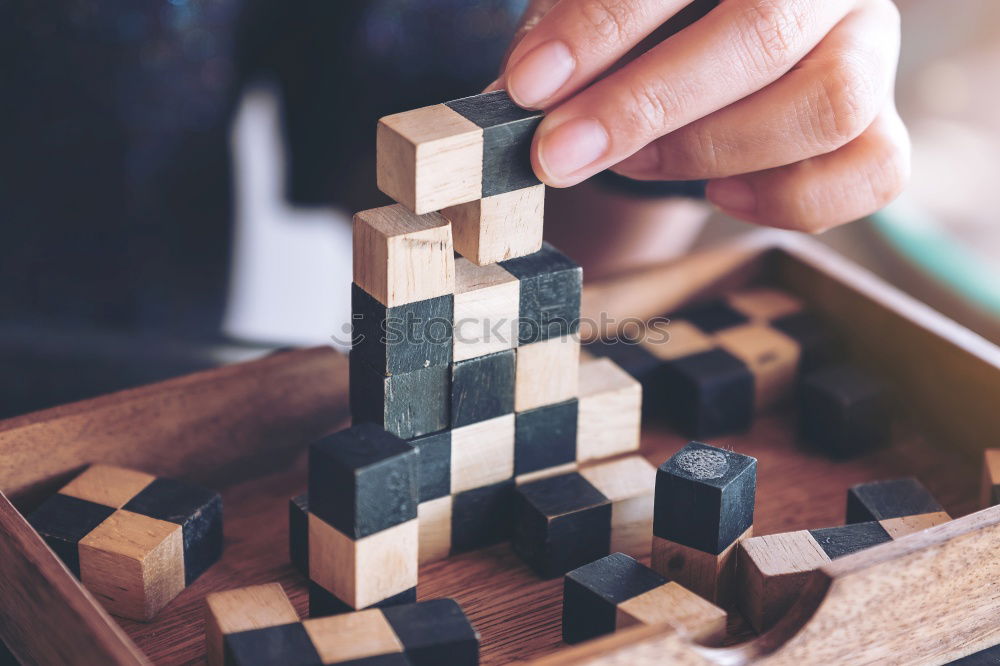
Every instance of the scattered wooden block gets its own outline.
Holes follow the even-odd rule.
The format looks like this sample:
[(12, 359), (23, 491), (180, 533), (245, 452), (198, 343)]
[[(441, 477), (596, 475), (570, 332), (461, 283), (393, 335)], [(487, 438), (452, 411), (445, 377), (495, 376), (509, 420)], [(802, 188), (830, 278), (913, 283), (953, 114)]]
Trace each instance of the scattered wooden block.
[(453, 294), (455, 289), (455, 272), (453, 243), (450, 222), (439, 214), (415, 215), (398, 204), (359, 212), (354, 216), (353, 231), (353, 259), (354, 283), (384, 306), (393, 307)]
[(743, 431), (749, 428), (753, 420), (755, 401), (755, 381), (753, 373), (743, 361), (721, 348), (691, 355), (666, 362), (658, 372), (664, 396), (661, 406), (672, 424), (685, 435), (696, 437), (711, 437), (726, 433)]
[(703, 332), (700, 328), (687, 321), (677, 319), (664, 322), (654, 323), (645, 330), (640, 339), (640, 347), (661, 361), (669, 361), (699, 353), (710, 351), (718, 346), (712, 336)]
[(578, 473), (568, 473), (517, 486), (515, 494), (516, 502), (512, 545), (515, 551), (540, 577), (549, 578), (559, 576), (588, 562), (608, 554), (609, 550), (612, 512), (611, 501)]
[(310, 596), (311, 615), (319, 614), (312, 599), (328, 613), (370, 607), (390, 599), (415, 599), (418, 559), (418, 453), (412, 446), (375, 425), (363, 423), (322, 438), (309, 447), (309, 578), (335, 599), (324, 599), (318, 593)]
[(479, 635), (459, 605), (453, 599), (436, 599), (415, 604), (386, 608), (381, 611), (399, 640), (409, 663), (415, 666), (438, 666), (445, 663), (457, 666), (475, 666), (479, 660)]
[(465, 258), (477, 265), (484, 266), (534, 253), (542, 248), (543, 232), (545, 185), (539, 184), (442, 209), (441, 214), (452, 222), (455, 248)]
[(805, 441), (835, 456), (845, 457), (885, 445), (890, 438), (891, 420), (888, 391), (879, 380), (852, 366), (842, 365), (818, 370), (805, 377), (799, 386), (799, 433)]
[(510, 349), (472, 358), (454, 363), (452, 367), (451, 388), (451, 427), (456, 428), (507, 415), (512, 415), (514, 411), (515, 383), (515, 350)]
[(773, 320), (771, 326), (796, 341), (800, 349), (800, 374), (808, 373), (835, 362), (841, 354), (840, 344), (833, 330), (823, 321), (809, 312), (800, 312), (783, 316)]
[(762, 409), (771, 406), (786, 397), (795, 385), (799, 364), (800, 349), (796, 341), (765, 324), (754, 323), (730, 328), (717, 333), (715, 338), (720, 347), (744, 362), (754, 377), (755, 408)]
[(610, 359), (604, 358), (581, 362), (579, 370), (579, 391), (576, 442), (576, 460), (580, 462), (604, 458), (639, 449), (642, 408), (642, 388), (639, 382), (617, 365)]
[(492, 545), (508, 539), (511, 535), (514, 482), (513, 478), (498, 483), (473, 489), (454, 495), (452, 502), (451, 533), (451, 553), (456, 554)]
[(582, 268), (546, 242), (537, 253), (501, 262), (502, 267), (520, 280), (518, 345), (527, 345), (576, 333), (579, 327)]
[(980, 507), (986, 508), (1000, 503), (1000, 449), (984, 449), (983, 466), (983, 472), (981, 484), (980, 499)]
[(222, 503), (219, 494), (197, 486), (108, 465), (92, 465), (32, 513), (29, 521), (65, 564), (112, 614), (147, 622), (220, 557), (222, 549)]
[(450, 492), (454, 494), (508, 480), (514, 476), (515, 441), (515, 415), (511, 413), (491, 419), (454, 429), (451, 433), (451, 481)]
[(289, 499), (289, 555), (291, 563), (307, 579), (309, 575), (308, 517), (309, 507), (308, 493), (304, 494)]
[(451, 491), (452, 447), (452, 431), (448, 429), (420, 437), (408, 440), (408, 443), (416, 449), (418, 455), (419, 483), (419, 502), (422, 503), (448, 495)]
[(454, 336), (453, 359), (457, 362), (513, 348), (517, 342), (520, 281), (499, 265), (477, 266), (464, 258), (457, 258), (455, 262), (456, 268), (456, 287), (454, 297)]
[(410, 372), (386, 376), (366, 363), (352, 356), (350, 360), (350, 408), (354, 423), (371, 422), (404, 439), (409, 439), (438, 431), (448, 427), (450, 423), (451, 381), (451, 366), (433, 366)]
[(671, 321), (683, 320), (692, 324), (706, 334), (713, 334), (725, 329), (750, 323), (750, 318), (732, 306), (722, 299), (717, 299), (688, 306), (676, 312), (670, 317)]
[(766, 323), (776, 319), (801, 312), (804, 307), (802, 301), (784, 291), (766, 287), (751, 287), (726, 294), (725, 300), (730, 306), (755, 322)]
[(730, 595), (735, 564), (734, 549), (738, 542), (750, 536), (752, 529), (756, 482), (756, 459), (743, 455), (692, 441), (657, 470), (655, 497), (652, 554), (652, 567), (668, 579), (676, 581), (705, 598), (723, 605)]
[(873, 521), (883, 521), (907, 517), (914, 517), (927, 514), (944, 513), (944, 509), (927, 489), (915, 477), (899, 478), (858, 484), (850, 488), (847, 493), (846, 520), (847, 524)]
[(570, 464), (575, 462), (578, 436), (577, 427), (579, 419), (579, 405), (576, 398), (559, 403), (548, 405), (517, 413), (515, 417), (514, 475), (521, 476)]
[(533, 134), (542, 117), (541, 112), (523, 110), (511, 101), (504, 91), (495, 91), (385, 117), (379, 121), (377, 136), (378, 187), (388, 195), (419, 214), (538, 185), (530, 163), (530, 147)]
[(521, 346), (516, 349), (516, 369), (514, 403), (515, 411), (521, 412), (552, 404), (563, 402), (577, 397), (579, 384), (579, 360), (580, 344), (575, 335), (565, 335)]
[(642, 456), (634, 455), (606, 462), (593, 464), (580, 469), (579, 473), (612, 503), (610, 552), (622, 552), (636, 557), (647, 556), (650, 552), (650, 536), (653, 524), (654, 492), (656, 469)]
[[(209, 594), (205, 598), (205, 618), (206, 658), (209, 666), (221, 666), (234, 661), (235, 655), (226, 655), (225, 645), (228, 637), (264, 629), (298, 623), (300, 618), (279, 583), (269, 583)], [(278, 653), (276, 662), (284, 656)]]
[(726, 612), (674, 582), (669, 582), (654, 571), (622, 553), (614, 553), (567, 573), (564, 579), (562, 633), (564, 641), (574, 644), (638, 624), (669, 624), (703, 643), (723, 636), (726, 626)]
[(453, 337), (453, 298), (451, 294), (391, 307), (384, 306), (357, 285), (352, 283), (352, 341), (351, 356), (371, 366), (385, 376), (410, 372), (433, 366), (448, 366), (452, 361)]

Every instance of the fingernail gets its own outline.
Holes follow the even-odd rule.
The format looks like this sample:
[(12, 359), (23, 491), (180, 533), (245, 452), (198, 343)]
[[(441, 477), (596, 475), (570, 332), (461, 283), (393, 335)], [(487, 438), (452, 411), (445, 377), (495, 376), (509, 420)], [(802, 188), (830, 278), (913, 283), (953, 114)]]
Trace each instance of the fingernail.
[(749, 213), (755, 212), (757, 205), (756, 195), (752, 187), (744, 180), (740, 178), (727, 178), (711, 181), (708, 185), (706, 191), (706, 197), (720, 208), (736, 212)]
[(613, 169), (618, 172), (645, 173), (658, 171), (660, 166), (660, 152), (657, 146), (653, 144), (648, 144), (632, 155), (617, 164)]
[(540, 138), (538, 146), (538, 158), (545, 173), (556, 180), (565, 179), (595, 162), (605, 154), (609, 146), (609, 136), (603, 125), (598, 120), (591, 118), (579, 118), (563, 123)]
[(507, 75), (507, 89), (513, 100), (521, 106), (534, 107), (555, 95), (571, 76), (575, 68), (575, 61), (568, 47), (562, 41), (549, 41), (537, 47), (521, 58)]

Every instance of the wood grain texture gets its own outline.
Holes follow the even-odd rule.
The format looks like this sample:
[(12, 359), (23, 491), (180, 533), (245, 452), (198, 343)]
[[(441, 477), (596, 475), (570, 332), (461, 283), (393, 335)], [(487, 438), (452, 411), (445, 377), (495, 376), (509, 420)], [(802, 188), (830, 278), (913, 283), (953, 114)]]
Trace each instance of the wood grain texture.
[(543, 238), (545, 185), (540, 185), (518, 189), (443, 209), (440, 214), (452, 222), (455, 250), (476, 265), (483, 266), (534, 253), (542, 247)]
[(717, 640), (725, 634), (727, 619), (726, 611), (697, 595), (675, 582), (668, 583), (632, 598), (618, 605), (616, 628), (620, 630), (639, 624), (668, 624), (678, 629), (698, 642), (707, 642)]
[(451, 493), (455, 494), (512, 478), (514, 473), (514, 452), (515, 424), (514, 413), (501, 416), (452, 430), (451, 463)]
[(205, 638), (206, 660), (209, 666), (222, 666), (224, 661), (223, 656), (223, 636), (227, 634), (275, 626), (299, 621), (299, 616), (280, 584), (270, 583), (234, 589), (210, 594), (205, 597)]
[(58, 491), (62, 494), (116, 508), (122, 507), (156, 478), (152, 475), (142, 472), (104, 464), (93, 464)]
[(419, 215), (446, 207), (479, 199), (482, 193), (483, 155), (483, 129), (442, 103), (384, 117), (379, 121), (376, 134), (377, 168), (377, 185), (381, 191)]
[(418, 520), (419, 528), (418, 537), (419, 545), (418, 552), (419, 564), (422, 565), (447, 558), (450, 552), (451, 544), (452, 495), (448, 495), (418, 504)]
[(360, 212), (353, 217), (353, 282), (384, 306), (392, 307), (453, 293), (455, 288), (454, 252), (450, 223), (438, 213), (416, 215), (399, 205), (392, 205)]
[(478, 266), (461, 256), (455, 260), (454, 327), (453, 358), (455, 362), (513, 348), (517, 342), (520, 284), (517, 278), (498, 265)]
[(712, 602), (722, 606), (727, 606), (735, 599), (736, 571), (737, 563), (736, 550), (741, 540), (751, 537), (753, 530), (752, 525), (731, 544), (718, 554), (709, 553), (656, 537), (652, 537), (652, 548), (651, 567), (669, 580), (676, 581), (693, 592)]
[(577, 336), (569, 334), (517, 347), (515, 389), (515, 410), (519, 412), (557, 403), (577, 397), (579, 385), (578, 381), (580, 344)]
[(898, 539), (911, 534), (916, 533), (928, 528), (948, 522), (952, 518), (945, 512), (933, 512), (878, 521), (893, 540)]
[(636, 450), (639, 446), (642, 409), (642, 388), (639, 382), (608, 358), (581, 361), (579, 372), (579, 391), (576, 458), (580, 462), (604, 458)]

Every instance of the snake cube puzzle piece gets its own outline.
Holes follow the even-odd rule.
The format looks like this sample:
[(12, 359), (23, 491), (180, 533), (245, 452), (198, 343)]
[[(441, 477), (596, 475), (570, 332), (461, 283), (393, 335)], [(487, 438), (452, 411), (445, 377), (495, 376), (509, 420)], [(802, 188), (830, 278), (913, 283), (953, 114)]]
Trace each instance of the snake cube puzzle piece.
[(575, 463), (578, 437), (579, 403), (575, 398), (566, 401), (520, 412), (515, 415), (515, 432), (514, 471), (521, 483), (528, 481), (531, 475), (538, 472)]
[(922, 522), (937, 524), (951, 519), (932, 494), (914, 477), (869, 482), (856, 485), (848, 490), (846, 509), (846, 524), (873, 521), (880, 521), (885, 529), (891, 533), (908, 528), (899, 523), (905, 519), (908, 526), (915, 526)]
[(457, 362), (452, 365), (451, 384), (451, 427), (457, 428), (514, 413), (515, 395), (515, 350), (510, 349)]
[(575, 335), (569, 334), (519, 346), (516, 350), (516, 372), (514, 384), (514, 411), (521, 412), (574, 399), (578, 396), (579, 386), (580, 343)]
[(517, 341), (520, 294), (520, 280), (499, 265), (478, 266), (461, 257), (455, 259), (456, 283), (454, 298), (454, 325), (453, 360), (457, 362), (515, 348)]
[(308, 566), (311, 583), (310, 598), (311, 614), (330, 614), (386, 604), (415, 600), (418, 559), (418, 534), (417, 511), (419, 492), (418, 453), (411, 445), (374, 424), (362, 423), (323, 438), (309, 446)]
[(567, 643), (574, 644), (639, 624), (668, 624), (680, 629), (697, 640), (707, 642), (722, 636), (725, 632), (727, 616), (725, 611), (674, 582), (669, 581), (651, 569), (622, 553), (613, 553), (567, 573), (564, 578), (562, 625), (562, 637)]
[(275, 583), (216, 593), (206, 596), (206, 648), (209, 666), (267, 666), (278, 663), (299, 666), (337, 664), (344, 666), (427, 666), (445, 663), (467, 666), (478, 664), (479, 636), (457, 603), (450, 599), (440, 599), (382, 609), (373, 609), (300, 621), (280, 585)]
[(603, 458), (638, 450), (639, 446), (643, 396), (641, 384), (609, 358), (582, 361), (579, 371), (579, 387), (576, 459), (581, 462)]
[(750, 536), (752, 530), (756, 483), (756, 459), (751, 457), (697, 442), (690, 442), (657, 470), (656, 481), (652, 549), (652, 567), (660, 574), (683, 585), (708, 600), (724, 605), (731, 591), (736, 563), (735, 548), (738, 542)]
[(357, 359), (352, 355), (349, 360), (349, 386), (350, 408), (354, 422), (369, 422), (379, 425), (387, 431), (404, 439), (408, 439), (439, 431), (449, 426), (450, 420), (451, 386), (451, 366), (433, 366), (409, 372), (387, 376), (363, 361)]
[(836, 457), (847, 457), (888, 444), (891, 432), (891, 411), (888, 390), (881, 381), (856, 367), (842, 365), (823, 368), (804, 377), (798, 389), (800, 435), (808, 443)]
[(755, 403), (755, 380), (752, 372), (742, 360), (722, 349), (716, 349), (683, 357), (664, 363), (658, 373), (662, 385), (664, 398), (662, 404), (669, 420), (683, 434), (694, 437), (710, 437), (747, 430), (752, 423)]
[(579, 326), (582, 285), (582, 268), (568, 257), (546, 242), (539, 251), (529, 255), (501, 262), (500, 266), (520, 280), (519, 305), (518, 345), (522, 346), (577, 333)]
[(220, 557), (222, 549), (222, 501), (218, 493), (193, 485), (109, 465), (97, 464), (91, 466), (38, 507), (30, 516), (30, 523), (82, 583), (113, 615), (147, 622)]

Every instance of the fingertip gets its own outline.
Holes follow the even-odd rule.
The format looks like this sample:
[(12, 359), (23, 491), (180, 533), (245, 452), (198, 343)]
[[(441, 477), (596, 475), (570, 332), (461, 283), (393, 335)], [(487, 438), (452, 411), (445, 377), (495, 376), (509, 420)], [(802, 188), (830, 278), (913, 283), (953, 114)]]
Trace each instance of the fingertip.
[(738, 177), (710, 180), (706, 187), (706, 198), (723, 211), (744, 219), (755, 216), (758, 206), (758, 199), (756, 191), (747, 179)]

